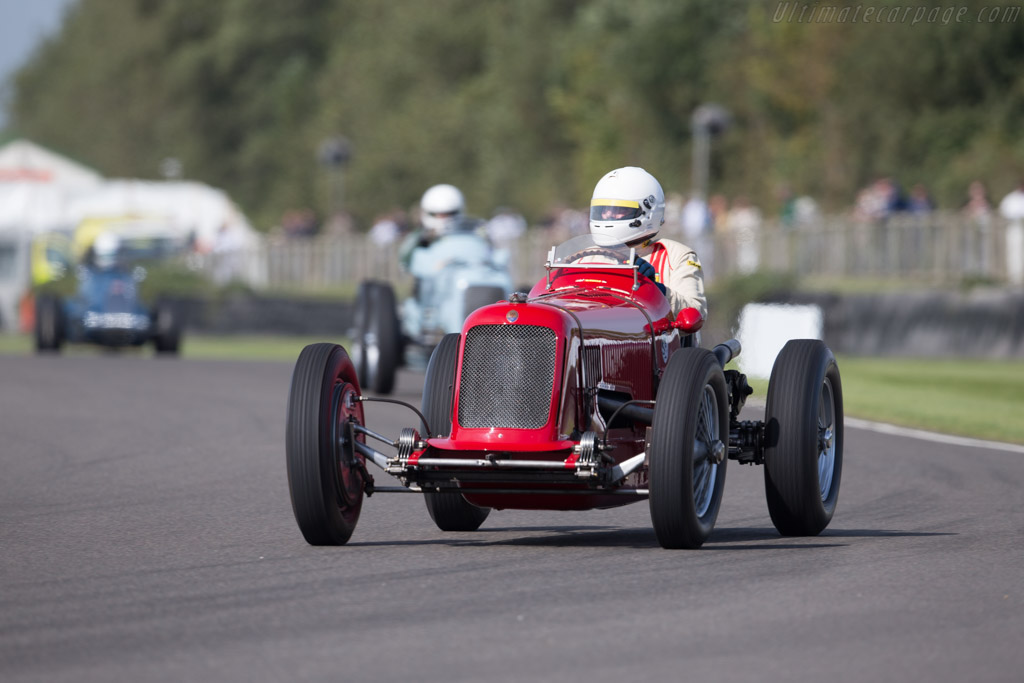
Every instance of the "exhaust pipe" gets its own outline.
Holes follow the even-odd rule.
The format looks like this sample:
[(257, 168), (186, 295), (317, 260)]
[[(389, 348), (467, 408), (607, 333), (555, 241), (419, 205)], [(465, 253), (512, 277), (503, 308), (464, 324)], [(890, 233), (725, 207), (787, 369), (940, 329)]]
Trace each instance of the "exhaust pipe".
[(739, 356), (741, 349), (740, 343), (737, 339), (733, 338), (717, 345), (712, 351), (719, 361), (720, 365), (724, 368), (727, 363)]
[[(653, 423), (653, 408), (648, 405), (642, 405), (638, 403), (624, 401), (599, 394), (597, 399), (599, 407), (606, 412), (611, 413), (611, 417), (608, 421), (608, 425), (614, 420), (615, 416), (619, 415), (647, 424)], [(652, 404), (654, 401), (643, 401), (642, 404)]]

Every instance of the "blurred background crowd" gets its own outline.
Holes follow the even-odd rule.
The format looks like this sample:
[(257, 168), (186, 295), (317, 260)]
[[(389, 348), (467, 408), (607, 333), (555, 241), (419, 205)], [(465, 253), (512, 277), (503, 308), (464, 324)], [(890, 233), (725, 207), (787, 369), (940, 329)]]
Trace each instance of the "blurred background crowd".
[[(29, 287), (31, 276), (19, 265), (34, 234), (73, 230), (95, 213), (161, 216), (184, 238), (184, 259), (219, 285), (341, 291), (368, 276), (400, 279), (396, 247), (418, 223), (417, 202), (425, 188), (444, 181), (461, 187), (482, 234), (509, 253), (515, 282), (538, 278), (547, 248), (587, 229), (585, 208), (594, 183), (606, 169), (634, 163), (658, 176), (669, 195), (665, 233), (698, 249), (710, 284), (762, 272), (784, 272), (820, 285), (855, 280), (899, 286), (1024, 288), (1024, 44), (1021, 8), (964, 1), (972, 21), (885, 24), (780, 20), (771, 2), (675, 0), (527, 0), (507, 4), (459, 0), (373, 2), (365, 0), (228, 1), (62, 0), (59, 21), (5, 80), (0, 138), (0, 276)], [(65, 182), (72, 164), (89, 182)]]

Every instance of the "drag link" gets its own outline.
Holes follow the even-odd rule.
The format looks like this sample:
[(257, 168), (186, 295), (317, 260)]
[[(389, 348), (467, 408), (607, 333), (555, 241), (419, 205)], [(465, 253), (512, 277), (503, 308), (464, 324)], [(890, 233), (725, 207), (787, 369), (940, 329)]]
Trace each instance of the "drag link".
[(398, 442), (390, 439), (354, 422), (353, 425), (354, 432), (368, 436), (381, 442), (389, 445), (393, 447), (397, 447)]
[(390, 458), (386, 455), (359, 441), (354, 441), (353, 448), (381, 469), (387, 471), (389, 464)]
[(393, 399), (376, 398), (360, 395), (354, 399), (358, 402), (376, 402), (396, 404), (407, 408), (415, 412), (422, 422), (425, 428), (424, 432), (428, 437), (433, 433), (425, 417), (421, 411), (411, 404)]

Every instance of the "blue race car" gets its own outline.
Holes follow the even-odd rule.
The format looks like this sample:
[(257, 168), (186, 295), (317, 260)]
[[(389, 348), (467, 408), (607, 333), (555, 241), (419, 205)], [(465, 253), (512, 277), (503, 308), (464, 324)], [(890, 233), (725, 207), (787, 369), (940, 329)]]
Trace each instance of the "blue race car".
[(59, 351), (65, 342), (88, 343), (109, 347), (138, 347), (152, 340), (158, 354), (179, 354), (182, 328), (180, 316), (170, 302), (160, 302), (151, 308), (145, 305), (139, 296), (139, 285), (147, 273), (141, 266), (127, 267), (109, 255), (95, 254), (76, 270), (77, 290), (76, 295), (66, 298), (54, 293), (40, 293), (36, 300), (35, 342), (38, 352)]
[(409, 360), (406, 352), (412, 348), (422, 352), (424, 365), (432, 350), (446, 334), (460, 331), (467, 316), (478, 308), (508, 298), (514, 289), (507, 267), (507, 252), (494, 249), (485, 238), (471, 231), (463, 230), (448, 233), (413, 253), (408, 269), (416, 281), (413, 294), (398, 305), (391, 284), (378, 281), (366, 281), (361, 283), (356, 299), (351, 332), (353, 360), (362, 386), (377, 393), (388, 394), (393, 390), (396, 370)]

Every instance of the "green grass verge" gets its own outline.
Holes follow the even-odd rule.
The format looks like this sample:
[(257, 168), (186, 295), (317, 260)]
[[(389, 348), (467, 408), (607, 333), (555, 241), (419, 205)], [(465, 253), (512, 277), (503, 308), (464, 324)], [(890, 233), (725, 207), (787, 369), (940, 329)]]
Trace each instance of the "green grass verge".
[(191, 359), (225, 359), (287, 361), (294, 362), (306, 345), (319, 342), (327, 342), (338, 343), (348, 347), (349, 343), (347, 339), (324, 336), (311, 337), (277, 336), (212, 337), (193, 335), (183, 338), (182, 356)]
[[(943, 433), (1024, 444), (1024, 361), (1012, 360), (869, 358), (840, 356), (838, 360), (842, 379), (845, 413), (849, 416)], [(753, 379), (754, 397), (765, 397), (768, 381)]]
[(1024, 444), (1024, 361), (877, 359), (840, 357), (839, 361), (847, 415), (943, 432)]
[[(994, 361), (963, 359), (923, 359), (867, 358), (840, 356), (838, 360), (841, 369), (846, 415), (940, 432), (1024, 444), (1024, 361)], [(322, 337), (260, 336), (217, 336), (185, 335), (181, 356), (192, 359), (217, 359), (295, 361), (304, 345), (320, 341), (333, 341), (347, 346), (347, 340)], [(30, 355), (33, 351), (31, 337), (24, 335), (0, 335), (0, 354)], [(752, 380), (756, 398), (766, 396), (767, 380)], [(68, 353), (83, 354), (100, 352), (89, 347), (68, 348)], [(153, 353), (148, 346), (142, 353)]]
[[(279, 361), (295, 361), (304, 346), (317, 342), (333, 342), (347, 345), (349, 340), (341, 338), (333, 339), (326, 335), (314, 337), (275, 335), (221, 336), (186, 335), (182, 339), (181, 357), (190, 359), (225, 359)], [(29, 355), (34, 353), (33, 340), (29, 335), (10, 335), (0, 334), (0, 354), (11, 355)], [(72, 355), (105, 354), (102, 348), (83, 345), (69, 345), (63, 352)], [(138, 349), (131, 349), (123, 352), (149, 355), (155, 353), (151, 344)]]

